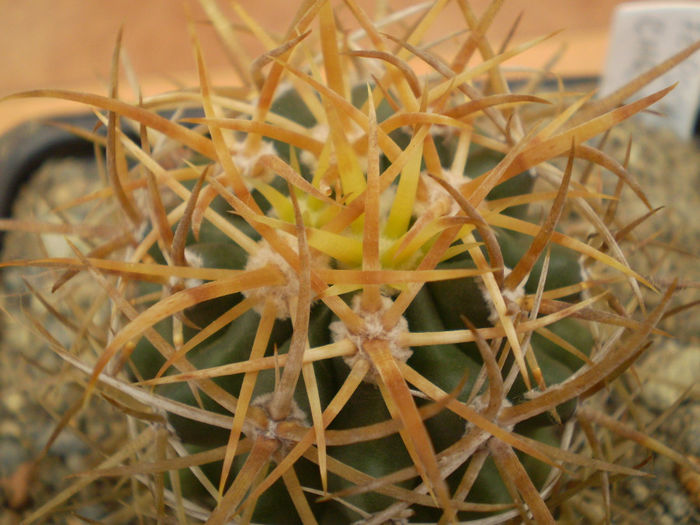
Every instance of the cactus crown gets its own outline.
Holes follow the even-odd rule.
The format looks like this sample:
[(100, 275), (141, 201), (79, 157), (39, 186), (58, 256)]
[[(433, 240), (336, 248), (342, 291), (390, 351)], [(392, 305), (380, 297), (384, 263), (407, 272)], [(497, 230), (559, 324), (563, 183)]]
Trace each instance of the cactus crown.
[[(341, 27), (331, 1), (305, 1), (282, 39), (269, 36), (236, 5), (240, 20), (269, 50), (240, 73), (243, 86), (234, 90), (212, 86), (195, 33), (192, 38), (200, 79), (199, 92), (179, 91), (131, 105), (117, 97), (118, 42), (110, 97), (50, 90), (22, 95), (64, 97), (96, 107), (106, 128), (108, 189), (80, 200), (111, 199), (120, 218), (111, 239), (68, 260), (52, 261), (69, 267), (53, 288), (66, 287), (77, 272), (90, 272), (111, 297), (110, 339), (91, 364), (57, 348), (61, 356), (90, 373), (85, 394), (117, 392), (141, 433), (138, 462), (111, 475), (138, 474), (152, 492), (158, 516), (174, 511), (220, 524), (231, 518), (271, 523), (457, 521), (489, 516), (493, 523), (516, 517), (547, 523), (566, 496), (561, 479), (581, 488), (594, 471), (628, 475), (635, 470), (569, 449), (577, 420), (605, 426), (607, 421), (582, 402), (622, 372), (643, 349), (670, 296), (670, 290), (652, 311), (615, 313), (604, 305), (612, 283), (642, 299), (651, 284), (627, 264), (604, 210), (612, 197), (582, 180), (578, 167), (601, 167), (650, 205), (626, 167), (586, 142), (659, 100), (667, 90), (621, 106), (646, 78), (601, 101), (566, 92), (536, 92), (536, 82), (514, 92), (501, 66), (507, 59), (536, 45), (541, 39), (499, 51), (483, 36), (500, 2), (477, 18), (466, 1), (459, 3), (468, 33), (453, 36), (457, 50), (449, 61), (436, 54), (424, 38), (445, 2), (427, 6), (410, 26), (374, 23), (354, 0), (342, 3), (359, 30), (352, 35)], [(595, 234), (587, 242), (560, 230), (571, 209)], [(213, 2), (201, 0), (226, 43), (234, 47), (236, 36)], [(119, 116), (138, 124), (139, 141), (123, 133)], [(203, 116), (185, 118), (178, 108), (201, 107)], [(678, 56), (649, 73), (655, 76), (682, 58)], [(173, 117), (163, 117), (162, 109), (176, 107)]]

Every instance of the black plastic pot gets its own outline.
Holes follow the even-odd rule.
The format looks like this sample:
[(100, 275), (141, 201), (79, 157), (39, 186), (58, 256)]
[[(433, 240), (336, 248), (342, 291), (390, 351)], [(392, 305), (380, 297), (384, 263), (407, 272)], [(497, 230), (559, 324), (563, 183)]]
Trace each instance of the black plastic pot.
[[(6, 218), (11, 216), (13, 203), (21, 186), (30, 179), (46, 161), (69, 157), (80, 158), (88, 158), (94, 156), (94, 149), (92, 143), (59, 128), (41, 121), (31, 121), (17, 126), (0, 137), (0, 216)], [(97, 121), (94, 116), (86, 114), (64, 116), (51, 120), (91, 130)]]
[[(58, 159), (71, 158), (87, 159), (94, 158), (94, 147), (92, 143), (74, 134), (49, 124), (45, 121), (37, 120), (20, 124), (0, 137), (0, 217), (5, 218), (11, 217), (14, 203), (22, 186), (34, 176), (46, 162)], [(64, 115), (50, 120), (54, 122), (58, 122), (82, 128), (90, 131), (94, 129), (96, 122), (95, 116), (90, 114)], [(4, 240), (4, 232), (0, 230), (0, 249), (2, 249)]]

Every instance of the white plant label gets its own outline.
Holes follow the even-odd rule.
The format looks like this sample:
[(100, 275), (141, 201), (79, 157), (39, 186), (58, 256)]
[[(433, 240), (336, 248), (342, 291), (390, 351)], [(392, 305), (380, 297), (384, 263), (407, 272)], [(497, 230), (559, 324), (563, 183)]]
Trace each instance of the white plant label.
[[(600, 96), (607, 95), (650, 68), (700, 39), (700, 1), (687, 2), (631, 2), (620, 5), (615, 11), (605, 69), (600, 88)], [(682, 63), (644, 88), (637, 96), (644, 96), (677, 82), (678, 84), (674, 90), (651, 108), (661, 113), (665, 116), (645, 114), (640, 116), (646, 125), (671, 128), (683, 139), (691, 137), (697, 121), (700, 104), (700, 52), (696, 52)]]

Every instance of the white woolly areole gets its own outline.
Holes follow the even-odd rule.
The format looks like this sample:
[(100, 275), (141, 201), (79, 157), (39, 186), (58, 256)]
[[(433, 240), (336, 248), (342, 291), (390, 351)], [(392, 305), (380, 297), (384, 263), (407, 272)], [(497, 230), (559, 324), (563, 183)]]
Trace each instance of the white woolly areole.
[(315, 172), (318, 166), (318, 160), (316, 156), (311, 152), (307, 150), (301, 150), (299, 153), (299, 161), (307, 167), (311, 172)]
[[(310, 128), (310, 134), (312, 138), (320, 142), (325, 143), (331, 141), (330, 130), (329, 126), (323, 123), (319, 123)], [(344, 129), (345, 136), (348, 142), (353, 143), (365, 134), (365, 131), (353, 121), (348, 122), (349, 127)], [(302, 150), (299, 156), (300, 161), (306, 165), (311, 171), (315, 171), (318, 166), (318, 158), (307, 150)], [(365, 156), (356, 156), (361, 170), (366, 173), (367, 169), (367, 160)], [(337, 163), (335, 149), (331, 147), (331, 152), (329, 160), (331, 164)]]
[(329, 128), (327, 124), (320, 123), (315, 125), (311, 128), (311, 137), (321, 142), (326, 142), (329, 138)]
[[(171, 276), (168, 281), (169, 286), (172, 288), (182, 284), (185, 288), (193, 288), (204, 284), (204, 280), (193, 278), (189, 278), (183, 279), (179, 277)], [(184, 250), (184, 255), (186, 263), (191, 267), (196, 268), (201, 268), (205, 266), (203, 258), (192, 250), (188, 245)]]
[[(528, 281), (529, 273), (518, 285), (515, 289), (505, 289), (501, 291), (508, 313), (514, 310), (513, 314), (518, 311), (523, 298), (525, 295), (525, 283)], [(480, 279), (477, 284), (486, 303), (489, 310), (489, 320), (493, 325), (497, 324), (499, 317), (491, 296), (484, 284)], [(512, 270), (504, 265), (504, 277), (508, 276)]]
[[(442, 213), (444, 215), (455, 215), (461, 212), (461, 208), (449, 193), (437, 182), (428, 176), (426, 172), (422, 172), (421, 174), (419, 191), (415, 206), (415, 211), (414, 215), (420, 215), (429, 209), (435, 207), (436, 203), (442, 202), (445, 208)], [(448, 169), (442, 169), (443, 180), (456, 189), (466, 180), (464, 174), (460, 172), (456, 173)]]
[[(273, 393), (266, 393), (258, 396), (250, 402), (251, 406), (255, 406), (264, 410), (268, 417), (268, 421), (267, 428), (258, 430), (260, 434), (267, 438), (274, 439), (286, 443), (286, 441), (277, 434), (277, 426), (281, 421), (276, 421), (271, 418), (268, 409), (268, 405), (273, 397)], [(302, 410), (294, 400), (292, 399), (290, 413), (282, 421), (285, 422), (293, 422), (305, 427), (309, 427), (306, 413)]]
[[(488, 406), (488, 393), (486, 392), (475, 397), (468, 406), (477, 412), (482, 415)], [(478, 427), (469, 421), (465, 421), (465, 429), (463, 437), (467, 435), (471, 431)], [(504, 408), (512, 406), (512, 403), (506, 398), (502, 398), (499, 413)], [(504, 425), (506, 426), (501, 425), (502, 429), (508, 432), (512, 431), (516, 424)], [(481, 445), (484, 446), (485, 442)]]
[[(403, 362), (407, 361), (412, 354), (412, 350), (408, 347), (402, 345), (398, 342), (402, 334), (408, 333), (408, 324), (403, 315), (391, 330), (386, 330), (382, 324), (382, 318), (385, 312), (393, 305), (393, 301), (387, 297), (382, 297), (382, 307), (375, 312), (367, 312), (362, 308), (361, 295), (357, 294), (352, 301), (352, 310), (364, 320), (363, 327), (360, 332), (351, 332), (341, 319), (330, 323), (329, 327), (333, 341), (338, 342), (348, 338), (354, 344), (357, 350), (352, 356), (347, 356), (343, 358), (347, 365), (352, 368), (358, 359), (365, 359), (371, 362), (363, 350), (363, 345), (365, 341), (376, 339), (384, 340), (388, 343), (391, 353), (396, 360)], [(370, 382), (376, 382), (377, 373), (373, 366), (368, 373), (366, 380)]]
[(203, 257), (195, 252), (190, 246), (186, 246), (184, 250), (184, 256), (187, 263), (189, 266), (197, 268), (201, 268), (205, 265)]
[[(299, 153), (299, 161), (307, 167), (311, 172), (315, 172), (318, 167), (318, 158), (314, 154), (307, 150), (301, 150)], [(310, 130), (311, 137), (323, 143), (329, 140), (329, 127), (325, 124), (315, 124)], [(325, 192), (324, 187), (320, 190)]]
[(234, 144), (232, 149), (233, 153), (232, 159), (240, 171), (242, 176), (247, 177), (254, 177), (259, 178), (265, 182), (270, 182), (275, 175), (269, 170), (262, 170), (256, 173), (255, 167), (261, 157), (265, 155), (277, 155), (277, 151), (272, 143), (267, 141), (261, 141), (256, 152), (252, 154), (244, 150), (245, 140)]
[[(290, 305), (294, 303), (299, 294), (299, 280), (296, 272), (277, 251), (272, 248), (267, 241), (263, 240), (258, 244), (259, 248), (255, 253), (249, 255), (246, 265), (244, 270), (256, 270), (272, 264), (277, 267), (285, 277), (285, 283), (281, 285), (261, 287), (242, 292), (245, 297), (254, 299), (256, 304), (254, 309), (261, 314), (266, 301), (273, 301), (276, 311), (277, 319), (287, 319), (291, 317)], [(280, 235), (296, 253), (297, 242), (295, 237), (281, 232)]]

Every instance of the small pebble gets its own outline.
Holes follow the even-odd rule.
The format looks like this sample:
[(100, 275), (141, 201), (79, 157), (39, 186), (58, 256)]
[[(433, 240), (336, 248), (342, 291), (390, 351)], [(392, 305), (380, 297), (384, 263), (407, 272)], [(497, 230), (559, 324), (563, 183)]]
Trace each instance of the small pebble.
[(16, 421), (8, 419), (0, 420), (0, 437), (5, 437), (20, 438), (22, 434), (22, 428)]
[(9, 391), (9, 393), (5, 393), (3, 397), (3, 405), (12, 413), (16, 413), (21, 412), (24, 405), (25, 401), (24, 397), (18, 392)]
[(677, 523), (675, 519), (668, 515), (661, 515), (658, 519), (658, 525), (677, 525)]
[(666, 509), (671, 515), (677, 519), (681, 519), (690, 513), (690, 506), (686, 498), (681, 494), (673, 492), (663, 492), (660, 496), (666, 507)]
[(659, 523), (661, 523), (661, 518), (665, 516), (665, 510), (662, 504), (655, 500), (651, 500), (654, 502), (649, 506), (649, 513), (659, 519)]
[(675, 463), (667, 457), (663, 456), (658, 456), (654, 458), (654, 474), (659, 477), (663, 476), (664, 479), (668, 479), (671, 475), (675, 467)]
[(681, 443), (684, 450), (691, 455), (700, 456), (700, 405), (690, 406), (686, 411), (686, 417), (683, 419), (685, 424), (681, 435), (682, 435)]
[[(49, 454), (61, 456), (68, 456), (76, 452), (86, 452), (89, 450), (86, 444), (69, 431), (62, 431), (52, 444), (49, 450)], [(45, 429), (45, 436), (38, 442), (42, 443), (46, 443), (49, 437), (54, 430), (53, 427)]]
[(649, 497), (650, 491), (645, 484), (641, 481), (636, 479), (630, 481), (628, 485), (628, 489), (636, 503), (640, 504), (646, 501)]
[(86, 459), (84, 455), (80, 453), (70, 453), (65, 459), (65, 464), (68, 469), (69, 470), (74, 473), (78, 473), (84, 471), (86, 468)]
[(0, 476), (4, 475), (8, 475), (14, 471), (19, 464), (29, 459), (29, 453), (22, 445), (18, 439), (13, 437), (0, 437)]
[(639, 366), (639, 374), (642, 381), (642, 388), (641, 395), (647, 406), (658, 411), (662, 411), (670, 407), (683, 393), (689, 386), (695, 383), (700, 375), (700, 347), (694, 346), (679, 348), (674, 342), (668, 342), (664, 347), (657, 350)]

